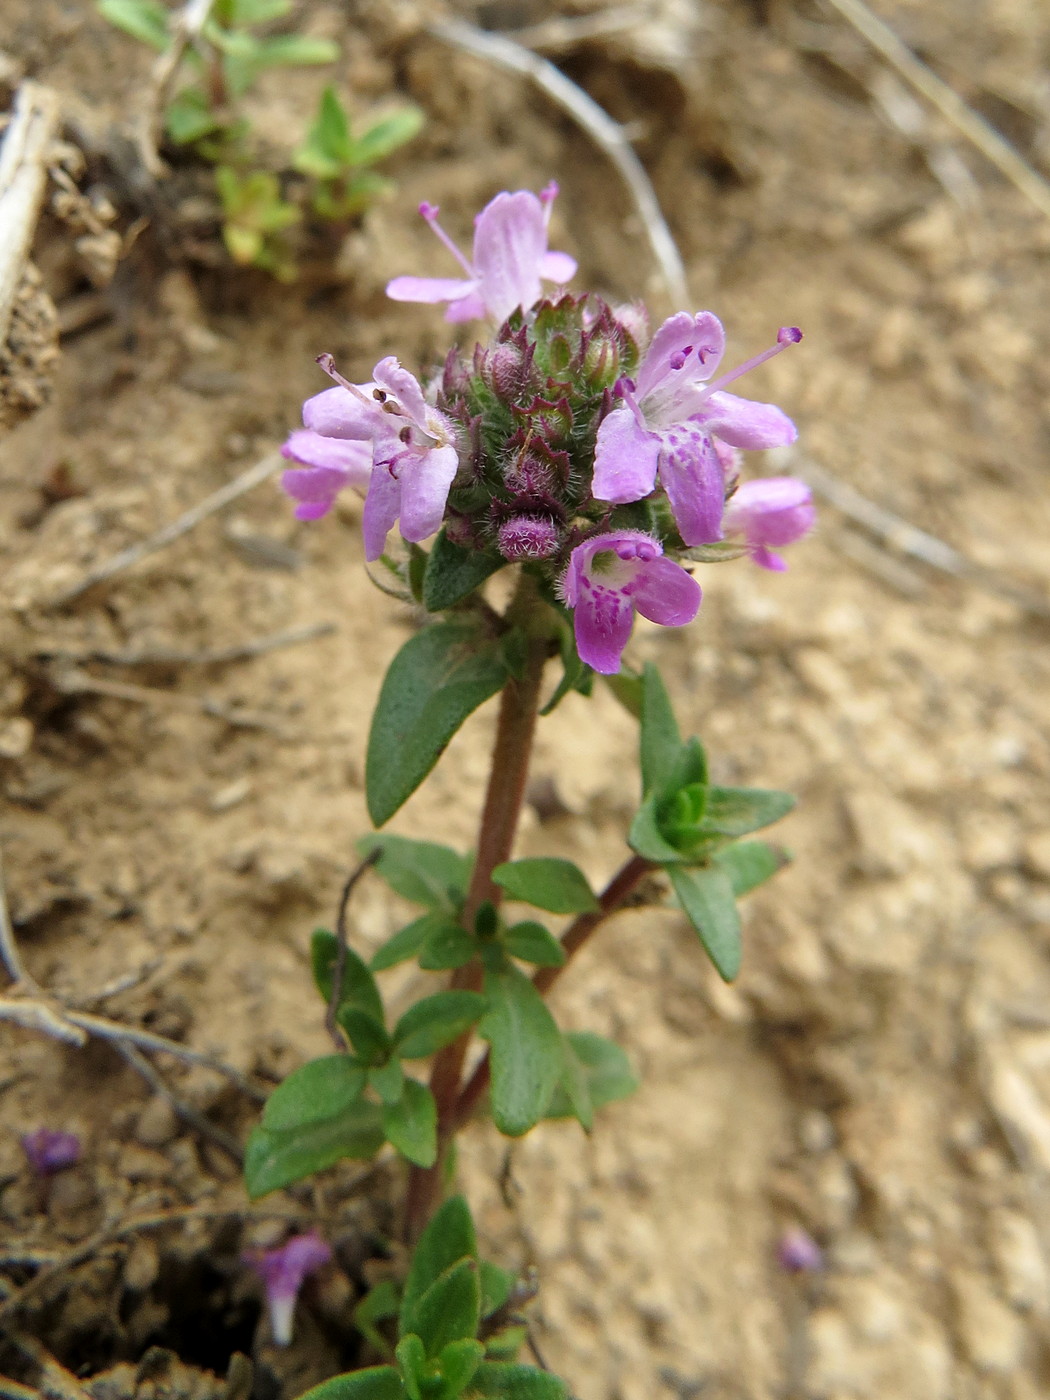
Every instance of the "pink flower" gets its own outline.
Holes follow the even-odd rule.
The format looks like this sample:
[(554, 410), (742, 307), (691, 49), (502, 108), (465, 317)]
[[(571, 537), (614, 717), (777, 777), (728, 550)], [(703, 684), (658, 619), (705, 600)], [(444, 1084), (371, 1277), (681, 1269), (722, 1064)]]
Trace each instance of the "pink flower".
[(295, 513), (301, 520), (323, 517), (344, 485), (367, 491), (363, 516), (366, 557), (371, 562), (382, 555), (387, 533), (399, 519), (403, 538), (420, 543), (439, 529), (458, 463), (453, 424), (425, 399), (419, 382), (390, 355), (375, 365), (372, 382), (355, 386), (339, 375), (330, 356), (321, 356), (319, 363), (339, 384), (307, 401), (303, 411), (305, 429), (292, 434), (281, 451), (305, 466), (285, 472), (282, 481), (285, 490), (299, 502)]
[(597, 499), (619, 504), (642, 499), (653, 491), (657, 476), (666, 492), (682, 539), (691, 546), (723, 539), (722, 519), (726, 474), (717, 443), (736, 448), (760, 449), (792, 443), (797, 435), (793, 424), (777, 407), (722, 392), (725, 385), (802, 337), (797, 328), (782, 328), (775, 345), (730, 373), (711, 379), (724, 353), (725, 337), (721, 322), (711, 313), (680, 313), (669, 318), (656, 332), (641, 363), (635, 382), (621, 379), (618, 389), (626, 405), (609, 413), (598, 429), (592, 491)]
[(541, 278), (563, 285), (574, 276), (577, 264), (570, 255), (547, 249), (547, 232), (551, 206), (558, 191), (553, 181), (538, 197), (529, 191), (501, 192), (476, 216), (472, 258), (470, 262), (437, 222), (438, 207), (424, 203), (419, 211), (463, 268), (466, 279), (401, 276), (388, 283), (386, 291), (393, 300), (428, 303), (449, 302), (445, 320), (457, 322), (488, 316), (500, 324), (519, 307), (527, 312), (542, 296)]
[(263, 1281), (269, 1310), (272, 1336), (275, 1343), (282, 1346), (290, 1344), (293, 1336), (293, 1314), (299, 1291), (305, 1278), (331, 1260), (332, 1249), (314, 1232), (290, 1237), (283, 1246), (269, 1251), (249, 1251), (243, 1256), (244, 1262), (250, 1265)]
[(816, 516), (809, 487), (802, 481), (791, 477), (772, 477), (745, 482), (741, 484), (727, 506), (722, 522), (725, 534), (743, 534), (754, 562), (767, 569), (781, 572), (787, 568), (785, 561), (768, 547), (791, 544), (803, 537), (813, 526)]
[(574, 549), (559, 588), (567, 605), (574, 609), (574, 630), (580, 659), (602, 674), (615, 674), (620, 668), (621, 654), (630, 636), (635, 611), (664, 626), (681, 626), (693, 620), (701, 603), (701, 588), (681, 566), (663, 556), (661, 544), (644, 531), (620, 530), (591, 538)]

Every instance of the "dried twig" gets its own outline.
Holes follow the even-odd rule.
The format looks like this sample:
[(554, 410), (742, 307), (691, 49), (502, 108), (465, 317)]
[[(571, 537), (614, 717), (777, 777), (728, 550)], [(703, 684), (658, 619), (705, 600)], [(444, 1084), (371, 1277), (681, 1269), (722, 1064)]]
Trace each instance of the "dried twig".
[(321, 621), (228, 646), (194, 651), (160, 646), (120, 651), (86, 648), (74, 649), (59, 643), (45, 643), (34, 648), (36, 656), (79, 662), (89, 661), (120, 666), (179, 665), (201, 666), (220, 665), (253, 658), (275, 650), (300, 644), (331, 634), (336, 630), (336, 624), (330, 621)]
[(589, 40), (623, 32), (645, 21), (645, 10), (638, 4), (629, 4), (581, 15), (556, 15), (532, 25), (510, 31), (504, 31), (502, 36), (529, 49), (550, 51), (570, 48)]
[(47, 157), (57, 126), (59, 110), (57, 95), (49, 88), (28, 80), (19, 86), (13, 115), (0, 148), (0, 349), (6, 344), (15, 298), (22, 278), (47, 180)]
[(206, 519), (274, 475), (286, 462), (276, 451), (250, 467), (174, 521), (149, 538), (129, 547), (90, 571), (78, 582), (50, 600), (49, 607), (59, 607), (73, 601), (98, 583), (106, 581), (189, 532)]
[(340, 1003), (346, 961), (348, 937), (347, 922), (347, 913), (349, 901), (354, 888), (367, 870), (378, 862), (382, 855), (382, 848), (376, 846), (348, 876), (341, 893), (336, 922), (337, 953), (332, 972), (332, 987), (327, 1010), (325, 1024), (338, 1050), (346, 1050), (346, 1043), (342, 1035), (336, 1018)]
[(919, 92), (959, 131), (1041, 212), (1050, 219), (1050, 186), (989, 123), (981, 117), (945, 82), (917, 57), (899, 37), (860, 0), (825, 0), (845, 19)]
[(64, 694), (91, 694), (143, 704), (164, 704), (171, 707), (202, 712), (234, 727), (260, 729), (280, 734), (285, 733), (285, 727), (274, 716), (261, 712), (233, 708), (209, 697), (183, 695), (179, 692), (92, 677), (78, 668), (70, 666), (55, 666), (49, 672), (49, 677), (56, 690)]
[(147, 1082), (154, 1091), (169, 1103), (177, 1115), (199, 1134), (216, 1144), (239, 1165), (243, 1164), (244, 1154), (241, 1144), (231, 1135), (177, 1095), (142, 1052), (134, 1046), (126, 1043), (116, 1042), (115, 1047), (124, 1060)]
[(135, 143), (143, 165), (154, 179), (163, 177), (169, 171), (157, 152), (158, 132), (177, 72), (187, 48), (199, 35), (208, 19), (214, 0), (189, 0), (175, 17), (172, 27), (170, 46), (155, 60), (142, 110), (135, 125)]
[(7, 900), (3, 869), (2, 851), (0, 851), (0, 958), (12, 981), (16, 984), (27, 984), (30, 980), (21, 959), (10, 916)]
[(503, 68), (529, 78), (579, 124), (618, 169), (633, 198), (662, 277), (668, 297), (675, 307), (688, 306), (689, 296), (684, 265), (645, 169), (618, 124), (585, 92), (554, 65), (506, 36), (483, 31), (456, 19), (430, 23), (426, 28), (434, 37)]
[(848, 484), (838, 480), (811, 460), (798, 457), (793, 459), (794, 470), (834, 507), (895, 550), (954, 577), (967, 580), (1014, 603), (1035, 616), (1050, 617), (1050, 601), (1033, 590), (1003, 578), (997, 573), (972, 561), (956, 549), (868, 499)]

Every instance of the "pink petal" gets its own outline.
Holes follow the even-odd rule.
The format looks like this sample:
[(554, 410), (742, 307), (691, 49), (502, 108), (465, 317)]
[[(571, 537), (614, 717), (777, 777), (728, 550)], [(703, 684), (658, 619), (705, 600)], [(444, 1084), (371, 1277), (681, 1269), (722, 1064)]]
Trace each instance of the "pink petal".
[(426, 429), (428, 408), (420, 386), (414, 375), (402, 367), (395, 356), (387, 356), (376, 365), (373, 373), (376, 385), (396, 400), (408, 418), (419, 428)]
[(762, 545), (753, 547), (750, 551), (750, 557), (757, 565), (771, 571), (780, 572), (786, 571), (788, 567), (787, 563), (782, 557)]
[(458, 455), (454, 447), (433, 448), (420, 453), (418, 457), (406, 459), (402, 466), (400, 517), (400, 527), (403, 537), (410, 542), (419, 542), (435, 534), (441, 524), (450, 487), (458, 467)]
[(620, 408), (610, 413), (599, 426), (596, 442), (592, 491), (596, 499), (616, 503), (634, 502), (650, 494), (654, 487), (660, 448), (660, 438), (640, 427), (630, 409)]
[(727, 532), (743, 532), (751, 543), (778, 546), (792, 543), (803, 537), (815, 524), (816, 512), (812, 502), (810, 489), (805, 482), (789, 477), (759, 478), (742, 483), (727, 508), (723, 523)]
[(401, 482), (393, 476), (388, 465), (377, 465), (372, 474), (363, 512), (362, 521), (366, 561), (373, 562), (381, 556), (384, 550), (387, 535), (397, 519), (401, 502)]
[(282, 475), (282, 488), (298, 503), (295, 510), (295, 517), (301, 520), (314, 520), (322, 518), (331, 508), (337, 495), (347, 484), (346, 474), (341, 469), (323, 466), (287, 470)]
[(702, 373), (698, 356), (691, 362), (685, 376), (692, 381), (709, 378), (717, 367), (724, 352), (725, 336), (721, 322), (710, 312), (697, 313), (679, 312), (667, 319), (654, 334), (638, 372), (636, 391), (639, 399), (643, 399), (664, 377), (668, 363), (673, 355), (684, 353), (687, 349), (703, 351)]
[(401, 276), (388, 283), (386, 290), (387, 297), (399, 301), (432, 304), (447, 301), (456, 301), (474, 290), (478, 285), (476, 281), (448, 278), (427, 278), (411, 276)]
[(660, 433), (659, 477), (668, 497), (679, 532), (686, 545), (699, 545), (723, 539), (722, 518), (724, 506), (725, 480), (722, 466), (709, 435), (695, 424), (684, 422)]
[(540, 264), (546, 252), (547, 236), (542, 204), (530, 191), (498, 194), (478, 216), (475, 229), (473, 265), (481, 283), (481, 292), (488, 310), (494, 319), (501, 322), (519, 307), (527, 311), (541, 297)]
[(745, 399), (723, 391), (710, 394), (696, 420), (703, 422), (707, 430), (732, 446), (745, 449), (763, 449), (791, 444), (797, 439), (797, 430), (791, 420), (775, 405)]
[(460, 323), (477, 319), (484, 319), (487, 313), (486, 305), (480, 291), (475, 290), (450, 304), (445, 314), (445, 321), (451, 323)]
[(653, 622), (666, 626), (680, 626), (692, 622), (700, 606), (702, 595), (700, 586), (687, 571), (670, 559), (659, 557), (643, 564), (630, 598), (639, 613)]
[[(358, 440), (371, 438), (379, 414), (378, 407), (363, 401), (342, 386), (335, 386), (308, 399), (303, 406), (303, 421), (306, 428), (327, 437)], [(370, 394), (370, 385), (361, 386), (364, 395)]]
[(371, 441), (356, 439), (333, 438), (311, 430), (303, 429), (292, 432), (280, 451), (285, 457), (306, 467), (331, 469), (342, 473), (342, 484), (360, 488), (366, 487), (371, 473), (373, 451)]
[(574, 277), (577, 271), (577, 261), (567, 253), (556, 251), (547, 251), (541, 259), (539, 269), (541, 278), (551, 281), (559, 285), (564, 285)]
[(633, 609), (626, 595), (619, 590), (602, 587), (581, 575), (579, 597), (574, 612), (574, 629), (578, 652), (582, 661), (601, 674), (615, 674), (620, 668), (621, 654), (629, 639), (633, 621)]

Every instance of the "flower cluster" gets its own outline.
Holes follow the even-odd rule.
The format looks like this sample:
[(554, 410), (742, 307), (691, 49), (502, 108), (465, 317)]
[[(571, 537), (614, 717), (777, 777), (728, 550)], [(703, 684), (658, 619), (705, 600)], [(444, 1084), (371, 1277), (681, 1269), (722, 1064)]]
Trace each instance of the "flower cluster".
[(786, 476), (739, 483), (740, 451), (784, 446), (796, 440), (796, 428), (779, 408), (725, 391), (744, 373), (802, 339), (798, 328), (781, 328), (773, 346), (728, 373), (718, 373), (726, 344), (722, 324), (711, 312), (680, 312), (667, 319), (644, 344), (647, 321), (638, 307), (613, 310), (595, 295), (542, 297), (543, 280), (563, 286), (576, 273), (573, 259), (546, 246), (554, 187), (537, 196), (527, 191), (498, 194), (476, 219), (472, 257), (468, 260), (438, 224), (436, 207), (423, 205), (420, 212), (463, 269), (464, 278), (397, 277), (386, 288), (393, 299), (448, 304), (448, 321), (489, 318), (496, 333), (468, 357), (453, 349), (442, 372), (425, 387), (391, 355), (378, 362), (368, 383), (349, 383), (326, 355), (318, 362), (337, 383), (304, 405), (303, 424), (282, 449), (292, 463), (283, 480), (303, 521), (323, 517), (346, 486), (364, 495), (363, 530), (367, 560), (379, 560), (392, 527), (414, 545), (442, 530), (448, 546), (489, 556), (493, 568), (516, 561), (542, 573), (572, 614), (579, 658), (601, 673), (616, 673), (636, 613), (668, 627), (690, 622), (700, 606), (701, 589), (681, 562), (693, 550), (736, 538), (755, 563), (778, 571), (786, 566), (775, 549), (803, 537), (815, 520), (806, 484)]

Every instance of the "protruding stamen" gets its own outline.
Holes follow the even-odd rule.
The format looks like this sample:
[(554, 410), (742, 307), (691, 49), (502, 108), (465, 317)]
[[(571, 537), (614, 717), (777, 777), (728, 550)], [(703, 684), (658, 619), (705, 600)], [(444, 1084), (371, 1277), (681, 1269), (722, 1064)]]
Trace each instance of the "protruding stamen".
[(802, 338), (802, 331), (794, 326), (779, 329), (776, 344), (734, 369), (712, 381), (705, 388), (704, 393), (705, 397), (719, 390), (773, 357), (792, 344), (797, 344)]
[(473, 269), (458, 247), (437, 221), (439, 207), (428, 203), (424, 201), (419, 207), (419, 212), (439, 239), (457, 260), (471, 279), (475, 276)]
[(693, 350), (693, 346), (686, 346), (682, 350), (674, 352), (669, 358), (670, 370), (677, 371), (683, 367)]
[(316, 362), (322, 370), (338, 384), (346, 389), (357, 399), (370, 407), (374, 407), (374, 403), (362, 391), (358, 386), (350, 382), (336, 370), (334, 357), (329, 353), (324, 353), (316, 357)]

